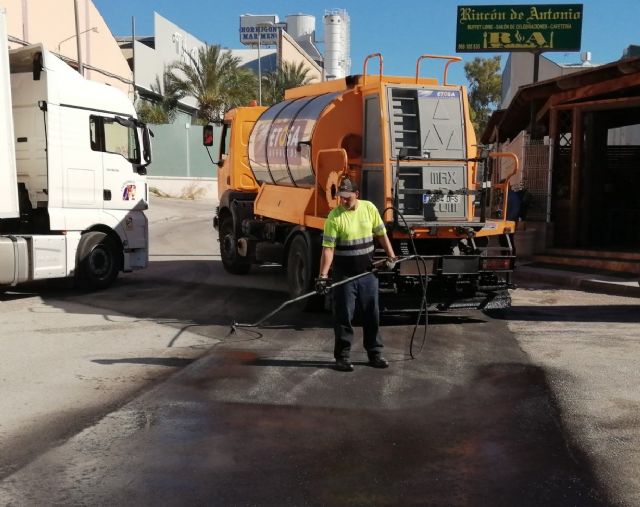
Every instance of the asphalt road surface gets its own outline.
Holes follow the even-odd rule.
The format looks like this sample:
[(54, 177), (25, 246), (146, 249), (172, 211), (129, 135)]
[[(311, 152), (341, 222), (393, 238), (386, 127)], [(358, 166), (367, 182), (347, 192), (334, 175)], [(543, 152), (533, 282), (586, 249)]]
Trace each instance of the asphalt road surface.
[[(0, 358), (0, 505), (563, 505), (640, 505), (640, 314), (637, 300), (536, 286), (514, 290), (514, 306), (505, 319), (495, 320), (475, 311), (430, 316), (424, 346), (415, 361), (408, 356), (412, 322), (387, 320), (383, 329), (389, 370), (368, 368), (362, 347), (355, 347), (356, 372), (343, 374), (332, 369), (333, 336), (330, 315), (289, 309), (274, 317), (265, 329), (229, 331), (232, 320), (255, 321), (287, 298), (279, 267), (256, 268), (249, 276), (235, 277), (223, 272), (211, 226), (214, 203), (156, 199), (150, 212), (152, 264), (147, 270), (123, 276), (109, 290), (88, 294), (42, 284), (0, 297), (3, 354)], [(414, 346), (423, 345), (420, 328)]]

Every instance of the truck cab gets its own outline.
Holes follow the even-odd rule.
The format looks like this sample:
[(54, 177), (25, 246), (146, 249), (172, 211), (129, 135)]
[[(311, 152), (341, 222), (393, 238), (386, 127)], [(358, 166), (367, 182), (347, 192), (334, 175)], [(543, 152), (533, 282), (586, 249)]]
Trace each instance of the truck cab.
[(0, 140), (3, 147), (0, 168), (0, 285), (12, 286), (25, 281), (49, 278), (75, 277), (91, 288), (104, 288), (114, 281), (119, 272), (146, 267), (148, 260), (148, 223), (143, 211), (149, 206), (145, 170), (151, 159), (150, 133), (146, 126), (138, 121), (131, 101), (120, 91), (99, 83), (86, 80), (65, 63), (38, 44), (7, 51), (4, 19), (0, 19), (0, 88)]

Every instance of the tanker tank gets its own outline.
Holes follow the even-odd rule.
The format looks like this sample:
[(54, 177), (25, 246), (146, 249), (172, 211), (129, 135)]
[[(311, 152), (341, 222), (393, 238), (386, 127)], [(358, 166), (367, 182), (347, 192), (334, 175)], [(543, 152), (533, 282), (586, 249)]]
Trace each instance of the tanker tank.
[(313, 187), (315, 180), (315, 173), (312, 160), (312, 148), (318, 122), (329, 106), (342, 93), (327, 93), (325, 94), (286, 100), (275, 105), (265, 111), (256, 122), (249, 139), (249, 161), (254, 177), (259, 184), (263, 183), (306, 188)]

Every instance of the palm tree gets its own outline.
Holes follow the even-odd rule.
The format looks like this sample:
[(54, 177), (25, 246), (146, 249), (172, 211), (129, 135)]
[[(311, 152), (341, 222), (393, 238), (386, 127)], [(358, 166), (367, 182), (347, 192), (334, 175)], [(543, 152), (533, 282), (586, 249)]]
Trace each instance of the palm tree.
[(222, 50), (220, 45), (206, 45), (199, 48), (195, 56), (186, 52), (187, 60), (173, 63), (169, 68), (171, 88), (185, 96), (190, 96), (195, 98), (198, 104), (198, 114), (201, 119), (208, 122), (220, 120), (226, 111), (234, 107), (247, 104), (249, 97), (254, 97), (257, 86), (255, 75), (252, 71), (238, 67), (240, 59), (232, 56), (228, 50)]
[(151, 90), (156, 96), (158, 100), (150, 100), (142, 99), (137, 101), (136, 106), (136, 110), (139, 118), (146, 123), (164, 124), (172, 122), (175, 117), (178, 101), (185, 97), (182, 93), (174, 89), (171, 83), (170, 72), (165, 68), (162, 79), (162, 85), (158, 76), (155, 79), (155, 84), (151, 84)]
[(284, 61), (280, 68), (263, 76), (262, 89), (263, 87), (263, 103), (266, 105), (272, 105), (283, 100), (285, 90), (308, 84), (313, 80), (308, 76), (309, 68), (305, 66), (303, 62), (299, 62), (297, 65), (293, 63)]

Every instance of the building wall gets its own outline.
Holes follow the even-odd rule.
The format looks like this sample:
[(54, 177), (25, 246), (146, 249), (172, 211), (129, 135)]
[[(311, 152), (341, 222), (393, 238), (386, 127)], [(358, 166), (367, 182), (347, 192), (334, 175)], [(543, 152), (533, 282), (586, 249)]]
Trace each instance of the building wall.
[[(515, 52), (509, 54), (502, 76), (502, 101), (499, 109), (504, 109), (508, 106), (518, 90), (519, 87), (533, 83), (533, 77), (534, 55), (528, 52)], [(539, 60), (538, 81), (542, 81), (573, 73), (585, 69), (585, 66), (574, 65), (570, 66), (560, 65), (541, 55)]]
[[(7, 10), (8, 24), (8, 32), (10, 36), (28, 43), (43, 43), (47, 49), (77, 62), (77, 44), (75, 24), (74, 1), (46, 0), (0, 0), (0, 5)], [(121, 90), (133, 99), (132, 73), (109, 28), (91, 0), (78, 0), (80, 42), (83, 63), (88, 66), (85, 70), (85, 78), (108, 84)], [(9, 47), (17, 47), (22, 44), (13, 42)], [(97, 28), (97, 33), (90, 29)]]
[[(239, 66), (242, 67), (253, 70), (258, 75), (258, 49), (230, 49), (232, 56), (240, 59)], [(264, 73), (272, 71), (277, 68), (277, 50), (269, 47), (261, 47), (260, 52), (261, 72)]]
[[(151, 87), (156, 85), (156, 77), (162, 84), (162, 78), (165, 68), (177, 61), (189, 61), (188, 53), (196, 55), (199, 48), (206, 44), (185, 30), (158, 14), (154, 12), (154, 49), (136, 40), (134, 44), (134, 65), (136, 86), (151, 91)], [(193, 98), (187, 97), (180, 102), (191, 107), (197, 107), (197, 102)]]
[[(607, 144), (610, 146), (640, 146), (640, 125), (639, 124), (622, 127), (609, 129), (607, 139)], [(640, 124), (640, 119), (637, 120)]]
[(313, 81), (319, 82), (322, 81), (323, 71), (321, 67), (300, 47), (290, 35), (281, 30), (280, 33), (281, 35), (279, 41), (279, 62), (288, 62), (297, 65), (301, 62), (309, 69), (308, 77)]
[[(196, 56), (199, 48), (204, 47), (205, 43), (177, 25), (169, 21), (158, 13), (154, 13), (154, 49), (138, 41), (134, 45), (135, 52), (134, 62), (136, 86), (151, 92), (151, 87), (156, 85), (156, 77), (162, 84), (162, 78), (165, 68), (177, 61), (189, 61), (188, 53)], [(237, 50), (229, 50), (233, 56), (240, 59), (240, 65), (258, 72), (258, 49), (239, 49)], [(269, 47), (262, 47), (260, 51), (262, 72), (268, 72), (276, 68), (276, 50)], [(180, 102), (190, 107), (197, 107), (197, 101), (191, 97), (187, 97)]]
[(156, 76), (160, 76), (160, 82), (162, 82), (162, 77), (163, 69), (162, 62), (157, 62), (156, 53), (154, 49), (137, 41), (134, 41), (133, 55), (135, 55), (134, 62), (135, 79), (136, 87), (140, 87), (145, 89), (151, 91), (151, 86), (155, 84), (155, 80)]

